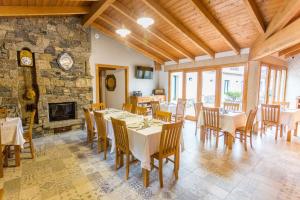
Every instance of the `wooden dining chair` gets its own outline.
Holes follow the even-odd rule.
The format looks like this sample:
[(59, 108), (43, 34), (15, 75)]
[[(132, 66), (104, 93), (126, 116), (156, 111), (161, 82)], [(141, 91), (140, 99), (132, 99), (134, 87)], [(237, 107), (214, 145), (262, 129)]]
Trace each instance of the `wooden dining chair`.
[(262, 104), (261, 107), (261, 115), (262, 125), (262, 129), (264, 133), (266, 132), (266, 128), (276, 126), (275, 139), (276, 141), (278, 137), (278, 133), (279, 127), (280, 129), (280, 135), (282, 136), (283, 127), (282, 126), (280, 127), (280, 105), (274, 105), (266, 104)]
[[(218, 147), (219, 139), (219, 137), (224, 136), (224, 134), (220, 127), (220, 121), (219, 123), (220, 117), (220, 115), (219, 108), (217, 108), (203, 107), (203, 120), (204, 118), (203, 128), (204, 132), (208, 138), (208, 130), (209, 132), (209, 136), (211, 136), (211, 132), (216, 135), (216, 148)], [(225, 139), (224, 137), (224, 141), (225, 143)]]
[(198, 124), (199, 120), (200, 112), (203, 106), (203, 103), (201, 102), (197, 102), (195, 103), (194, 104), (195, 116), (187, 116), (186, 118), (187, 120), (195, 122), (195, 135), (197, 134)]
[(112, 123), (114, 132), (115, 140), (115, 150), (116, 154), (115, 163), (115, 170), (119, 169), (118, 168), (123, 166), (123, 156), (125, 153), (126, 159), (126, 177), (125, 175), (126, 180), (128, 179), (129, 175), (130, 155), (132, 155), (132, 154), (129, 148), (129, 142), (127, 128), (125, 121), (120, 120), (112, 118), (111, 119)]
[(132, 112), (132, 104), (126, 104), (124, 103), (122, 107), (122, 109), (123, 111)]
[(285, 101), (279, 102), (275, 102), (274, 100), (273, 104), (276, 105), (280, 105), (280, 107), (284, 109), (288, 109), (290, 105), (290, 103)]
[(172, 113), (158, 110), (159, 111), (156, 111), (155, 119), (158, 119), (166, 122), (170, 122), (172, 117)]
[[(178, 179), (179, 164), (180, 154), (180, 142), (182, 129), (183, 121), (179, 122), (170, 124), (165, 124), (163, 125), (161, 134), (160, 139), (159, 152), (156, 153), (151, 156), (151, 168), (156, 167), (159, 171), (159, 175), (160, 187), (163, 187), (163, 161), (165, 158), (170, 161), (174, 163), (174, 172), (176, 180)], [(158, 167), (154, 165), (154, 159), (157, 159), (159, 163)], [(171, 160), (169, 157), (174, 155), (174, 160)]]
[(36, 110), (32, 110), (30, 114), (30, 118), (28, 124), (28, 130), (23, 134), (24, 140), (25, 138), (25, 143), (24, 145), (28, 144), (28, 145), (27, 149), (29, 146), (30, 150), (30, 151), (32, 159), (35, 157), (35, 153), (33, 141), (32, 134), (34, 123), (35, 116), (36, 112)]
[(96, 124), (98, 136), (97, 138), (98, 148), (98, 153), (102, 152), (101, 151), (102, 148), (104, 152), (104, 159), (105, 161), (107, 156), (108, 140), (107, 135), (105, 122), (104, 115), (103, 113), (97, 112), (94, 111), (94, 117)]
[(160, 102), (158, 101), (152, 101), (150, 102), (151, 106), (152, 116), (154, 119), (156, 115), (156, 111), (159, 111), (160, 109)]
[(246, 125), (242, 127), (238, 127), (236, 130), (236, 138), (239, 138), (243, 143), (244, 141), (244, 147), (247, 152), (247, 139), (249, 136), (250, 140), (250, 145), (252, 149), (253, 147), (252, 142), (253, 126), (254, 122), (257, 112), (257, 107), (253, 108), (255, 109), (251, 109), (249, 114), (248, 115)]
[(176, 113), (174, 117), (175, 117), (175, 122), (184, 121), (185, 110), (186, 104), (186, 100), (184, 99), (180, 99), (180, 98), (177, 100)]
[(0, 108), (0, 120), (2, 118), (6, 118), (8, 116), (8, 112), (6, 108)]
[(91, 148), (93, 148), (93, 141), (95, 137), (96, 133), (96, 130), (94, 128), (93, 121), (90, 113), (90, 109), (86, 108), (83, 108), (86, 124), (87, 132), (87, 143), (91, 145)]
[(240, 107), (240, 104), (238, 103), (228, 102), (224, 102), (224, 110), (233, 111), (239, 111)]
[(147, 109), (148, 108), (144, 107), (137, 106), (136, 109), (136, 114), (146, 116), (147, 114)]
[(106, 109), (106, 107), (105, 103), (93, 103), (92, 105), (91, 103), (91, 108), (90, 109), (94, 111), (95, 110), (102, 110)]

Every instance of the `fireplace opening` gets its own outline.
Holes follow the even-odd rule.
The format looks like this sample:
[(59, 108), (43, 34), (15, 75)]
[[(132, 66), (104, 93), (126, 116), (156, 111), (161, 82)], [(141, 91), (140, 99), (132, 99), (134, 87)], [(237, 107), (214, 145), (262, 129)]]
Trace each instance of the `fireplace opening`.
[(49, 121), (60, 121), (64, 120), (75, 119), (76, 103), (74, 102), (65, 102), (61, 103), (49, 103)]

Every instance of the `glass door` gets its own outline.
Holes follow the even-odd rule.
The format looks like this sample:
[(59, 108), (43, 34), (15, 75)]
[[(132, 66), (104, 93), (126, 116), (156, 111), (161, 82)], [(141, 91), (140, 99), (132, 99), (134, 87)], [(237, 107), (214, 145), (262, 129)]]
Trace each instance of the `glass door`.
[(221, 95), (221, 105), (223, 105), (225, 101), (226, 102), (231, 102), (240, 104), (240, 111), (242, 108), (243, 88), (244, 82), (244, 67), (242, 66), (240, 67), (227, 67), (222, 69), (222, 76)]
[(171, 75), (171, 97), (170, 101), (176, 103), (178, 98), (182, 98), (182, 87), (183, 77), (183, 73), (181, 72), (172, 72)]
[(268, 67), (266, 66), (262, 66), (261, 69), (260, 81), (259, 98), (259, 104), (263, 104), (266, 103), (267, 97), (267, 90), (268, 84), (267, 86), (268, 82)]
[(211, 70), (213, 71), (203, 71), (202, 74), (202, 101), (204, 106), (208, 106), (212, 107), (215, 106), (215, 102), (216, 98), (215, 96), (216, 90), (216, 70)]
[(187, 102), (186, 107), (186, 114), (194, 116), (195, 114), (194, 103), (197, 102), (197, 98), (198, 78), (198, 72), (187, 72), (186, 75), (186, 89), (185, 87), (186, 94), (186, 98)]

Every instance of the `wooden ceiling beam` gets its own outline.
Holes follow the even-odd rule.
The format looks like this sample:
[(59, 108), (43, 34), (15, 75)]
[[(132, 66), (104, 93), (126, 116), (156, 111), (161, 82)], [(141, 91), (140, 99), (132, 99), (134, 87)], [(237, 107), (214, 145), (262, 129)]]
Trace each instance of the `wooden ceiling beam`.
[(202, 2), (202, 0), (190, 0), (193, 5), (199, 13), (205, 17), (210, 23), (219, 33), (225, 40), (225, 41), (236, 54), (239, 54), (240, 52), (240, 48), (239, 46), (233, 39), (230, 35), (220, 23), (209, 11), (206, 7)]
[(268, 38), (266, 39), (263, 38), (259, 38), (251, 49), (250, 53), (249, 60), (257, 60), (272, 54), (283, 50), (300, 43), (300, 18), (299, 18), (281, 30), (277, 32)]
[(257, 29), (261, 34), (265, 33), (266, 27), (264, 23), (263, 17), (259, 9), (256, 4), (255, 0), (244, 0), (244, 3), (251, 17), (251, 20), (255, 25)]
[(159, 57), (152, 54), (140, 47), (129, 41), (118, 36), (113, 32), (103, 26), (95, 22), (91, 24), (91, 28), (92, 27), (106, 35), (118, 41), (124, 45), (130, 48), (134, 49), (139, 52), (146, 56), (147, 57), (161, 64), (164, 64), (164, 61), (160, 58)]
[[(178, 63), (179, 59), (174, 56), (173, 56), (164, 50), (156, 46), (152, 43), (148, 41), (144, 38), (132, 32), (127, 36), (137, 41), (147, 47), (161, 55), (167, 59), (174, 61), (177, 63)], [(112, 26), (116, 29), (117, 29), (123, 26), (118, 22), (107, 15), (104, 14), (99, 17), (99, 18), (108, 24)]]
[(283, 56), (287, 54), (291, 53), (300, 49), (300, 43), (298, 44), (297, 44), (291, 47), (284, 50), (280, 51), (278, 55), (281, 56)]
[[(163, 42), (167, 45), (175, 50), (179, 53), (188, 58), (191, 60), (194, 60), (195, 56), (191, 53), (178, 44), (172, 40), (170, 39), (154, 27), (152, 26), (146, 29), (143, 29), (144, 32), (145, 30)], [(117, 1), (116, 1), (110, 6), (113, 8), (124, 16), (131, 21), (131, 22), (136, 24), (136, 21), (138, 17), (131, 11), (126, 7), (124, 5)], [(143, 27), (139, 28), (142, 29), (142, 28)]]
[(76, 15), (85, 14), (89, 13), (90, 8), (87, 6), (63, 6), (57, 7), (45, 6), (41, 7), (35, 6), (0, 6), (0, 16), (3, 17), (9, 17), (14, 16), (12, 17), (25, 16), (46, 16), (67, 15)]
[(90, 12), (84, 17), (83, 22), (83, 26), (86, 27), (88, 26), (96, 20), (98, 16), (99, 16), (116, 0), (106, 0), (102, 1), (96, 2), (92, 4)]
[(292, 57), (298, 54), (300, 54), (300, 49), (293, 51), (288, 53), (284, 55), (284, 58)]
[(146, 5), (154, 11), (162, 18), (171, 25), (186, 36), (188, 38), (198, 47), (204, 52), (210, 56), (210, 57), (214, 57), (215, 52), (211, 49), (197, 36), (192, 32), (178, 20), (173, 16), (159, 4), (154, 0), (142, 0)]
[(300, 11), (300, 0), (287, 0), (285, 5), (279, 10), (278, 11), (272, 19), (268, 26), (265, 34), (264, 37), (267, 38), (276, 32), (284, 27), (289, 23), (291, 19), (295, 17), (295, 15), (299, 13)]

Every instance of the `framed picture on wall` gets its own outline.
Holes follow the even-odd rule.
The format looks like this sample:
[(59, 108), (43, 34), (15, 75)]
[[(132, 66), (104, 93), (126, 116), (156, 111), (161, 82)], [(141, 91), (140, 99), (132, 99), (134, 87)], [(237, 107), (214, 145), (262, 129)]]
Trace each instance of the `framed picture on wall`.
[(112, 74), (108, 75), (107, 75), (105, 79), (105, 85), (107, 90), (110, 91), (114, 91), (116, 87), (116, 79), (114, 75)]

